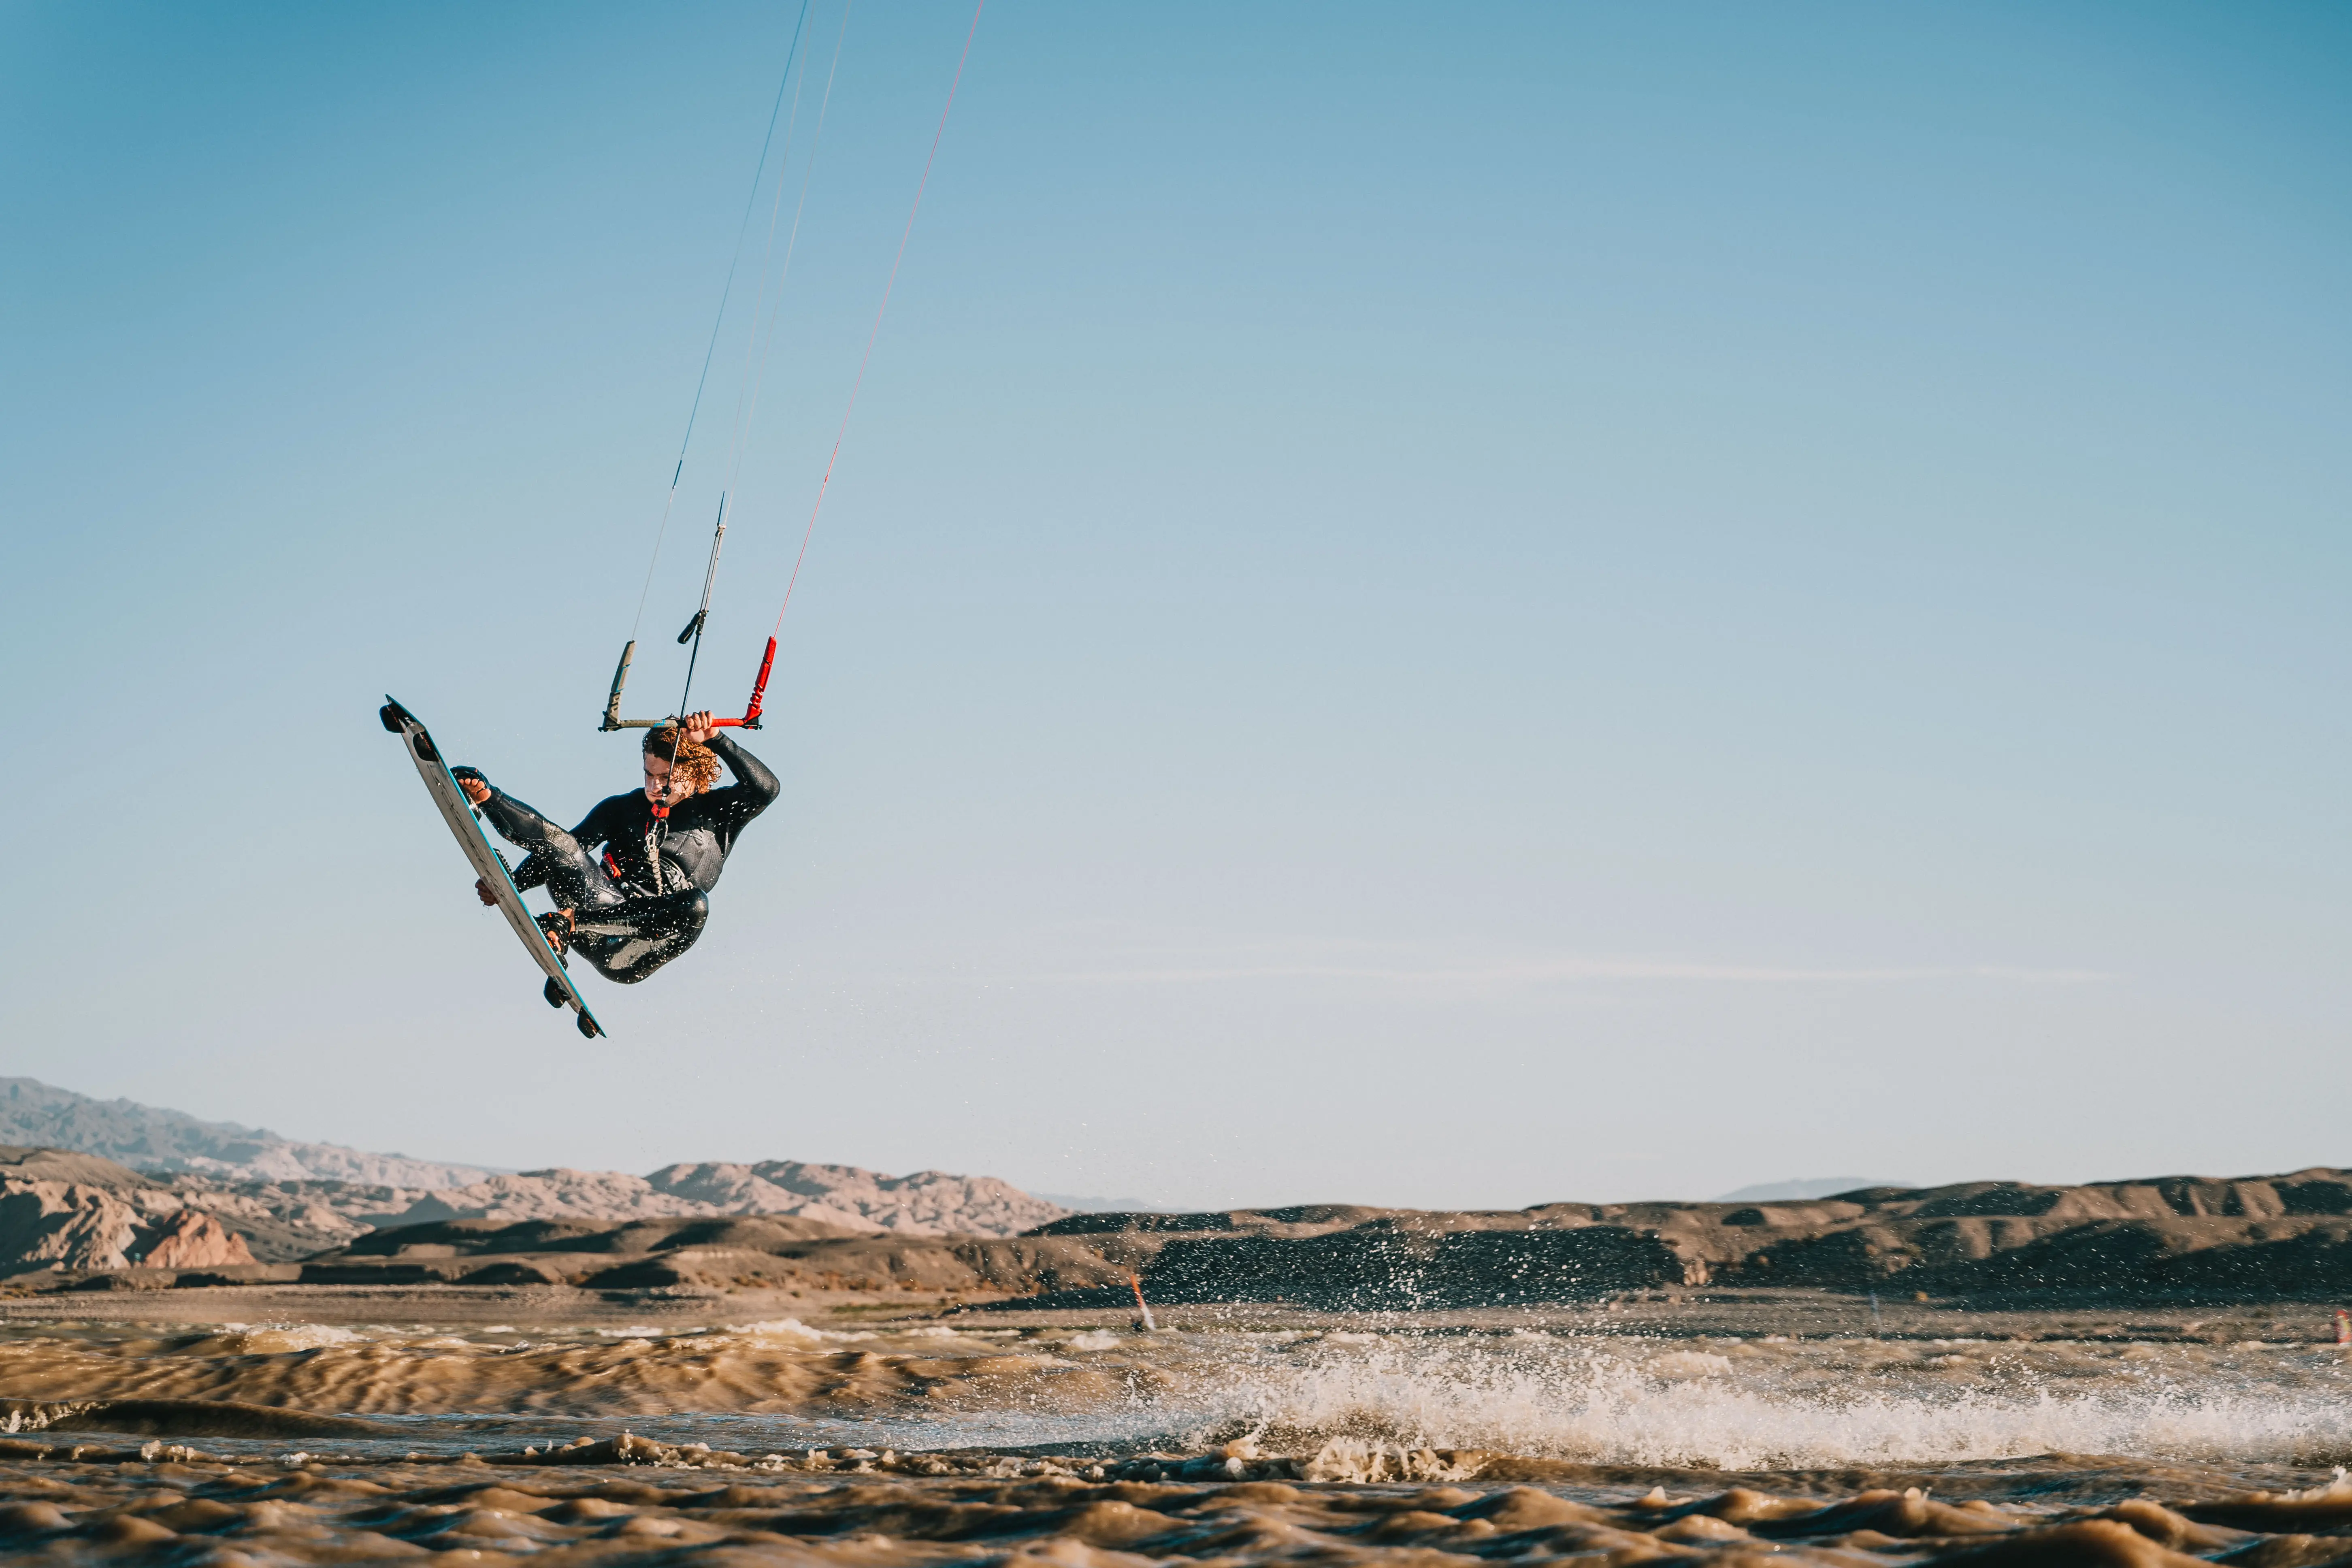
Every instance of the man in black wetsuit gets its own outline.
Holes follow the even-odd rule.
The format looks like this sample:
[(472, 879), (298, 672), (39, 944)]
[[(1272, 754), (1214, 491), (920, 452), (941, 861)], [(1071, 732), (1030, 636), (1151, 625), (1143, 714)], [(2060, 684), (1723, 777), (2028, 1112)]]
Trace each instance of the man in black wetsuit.
[[(518, 889), (547, 885), (558, 907), (537, 921), (559, 955), (569, 946), (608, 979), (625, 984), (641, 981), (697, 941), (709, 917), (708, 894), (742, 828), (777, 797), (781, 785), (766, 767), (713, 725), (710, 711), (688, 715), (682, 735), (675, 724), (648, 731), (643, 746), (644, 788), (601, 801), (569, 834), (526, 805), (495, 788), (474, 768), (451, 769), (459, 786), (506, 839), (530, 852), (512, 875)], [(722, 762), (738, 782), (711, 790)], [(477, 885), (485, 904), (496, 902), (487, 887)]]

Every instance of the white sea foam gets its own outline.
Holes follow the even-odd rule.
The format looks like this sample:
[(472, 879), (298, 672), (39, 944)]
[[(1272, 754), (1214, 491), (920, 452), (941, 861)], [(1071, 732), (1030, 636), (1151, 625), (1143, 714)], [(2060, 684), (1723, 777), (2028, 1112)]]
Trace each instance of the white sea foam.
[(829, 1330), (809, 1326), (794, 1317), (735, 1325), (727, 1332), (750, 1338), (791, 1341), (810, 1344), (854, 1342), (874, 1341), (881, 1336), (870, 1331)]
[(2030, 1349), (1956, 1367), (1950, 1352), (1848, 1342), (1793, 1344), (1742, 1358), (1625, 1341), (1607, 1344), (1524, 1336), (1514, 1341), (1338, 1347), (1329, 1340), (1229, 1369), (1222, 1393), (1195, 1405), (1197, 1413), (1261, 1427), (1287, 1447), (1333, 1435), (1433, 1447), (1471, 1447), (1604, 1463), (1758, 1468), (1996, 1458), (2051, 1452), (2324, 1462), (2352, 1452), (2352, 1411), (2342, 1364), (2321, 1357), (2285, 1379), (2200, 1347), (2156, 1347), (2153, 1357), (2100, 1348)]

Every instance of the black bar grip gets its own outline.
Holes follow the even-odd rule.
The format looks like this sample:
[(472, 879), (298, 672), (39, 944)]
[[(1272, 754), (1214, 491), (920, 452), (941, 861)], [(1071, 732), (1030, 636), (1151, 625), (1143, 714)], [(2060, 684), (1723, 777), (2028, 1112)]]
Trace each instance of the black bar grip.
[(635, 643), (634, 638), (625, 645), (615, 669), (600, 730), (610, 731), (619, 727), (619, 711), (622, 695), (634, 654)]
[(699, 634), (705, 624), (708, 611), (698, 610), (696, 615), (677, 636), (677, 641), (681, 646), (688, 643)]

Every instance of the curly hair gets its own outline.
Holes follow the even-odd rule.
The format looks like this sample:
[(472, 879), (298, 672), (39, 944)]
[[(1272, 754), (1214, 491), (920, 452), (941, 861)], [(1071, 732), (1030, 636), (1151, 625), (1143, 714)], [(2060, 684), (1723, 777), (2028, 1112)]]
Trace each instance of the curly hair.
[(689, 785), (693, 794), (704, 793), (717, 781), (720, 773), (719, 758), (705, 745), (684, 741), (677, 724), (667, 724), (647, 731), (643, 749), (646, 755), (656, 755), (674, 762), (675, 775)]

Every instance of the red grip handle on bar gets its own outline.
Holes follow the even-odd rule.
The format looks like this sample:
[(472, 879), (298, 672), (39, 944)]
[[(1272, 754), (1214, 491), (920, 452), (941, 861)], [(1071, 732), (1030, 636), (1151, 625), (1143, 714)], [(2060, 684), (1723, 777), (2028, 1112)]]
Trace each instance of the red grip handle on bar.
[(744, 717), (746, 721), (757, 721), (762, 711), (765, 688), (769, 680), (777, 648), (777, 639), (772, 636), (767, 641), (763, 657)]
[(757, 727), (762, 712), (765, 688), (769, 680), (777, 649), (777, 639), (772, 637), (768, 641), (756, 680), (744, 715), (740, 718), (712, 720), (712, 727)]

